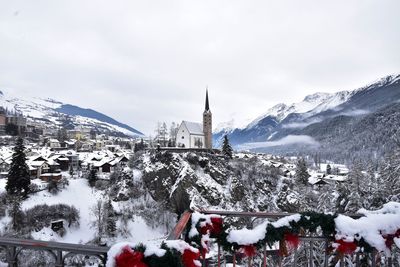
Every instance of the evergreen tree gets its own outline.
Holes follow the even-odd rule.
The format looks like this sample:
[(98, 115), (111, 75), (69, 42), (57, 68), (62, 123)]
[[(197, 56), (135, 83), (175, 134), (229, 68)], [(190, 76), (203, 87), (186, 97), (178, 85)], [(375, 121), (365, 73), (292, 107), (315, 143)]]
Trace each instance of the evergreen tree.
[(226, 135), (224, 135), (223, 143), (222, 148), (222, 154), (227, 157), (231, 159), (232, 159), (233, 155), (233, 150), (229, 142), (228, 136)]
[(26, 156), (24, 151), (25, 149), (22, 138), (18, 138), (18, 139), (14, 148), (14, 152), (12, 156), (12, 160), (10, 168), (6, 185), (6, 189), (7, 193), (13, 195), (22, 193), (25, 197), (29, 192), (30, 180), (28, 167), (26, 163)]
[(309, 184), (308, 183), (308, 179), (310, 176), (309, 172), (308, 174), (307, 164), (304, 158), (300, 158), (297, 162), (296, 167), (296, 177), (297, 181), (305, 185)]
[(69, 174), (72, 179), (74, 175), (74, 170), (72, 164), (70, 164), (69, 169)]
[(97, 171), (95, 169), (91, 169), (88, 175), (87, 180), (88, 178), (88, 182), (90, 186), (90, 187), (94, 187), (96, 182), (98, 179), (97, 175)]
[(383, 183), (381, 175), (378, 175), (377, 170), (376, 164), (369, 162), (367, 166), (366, 179), (368, 181), (368, 185), (367, 187), (368, 191), (366, 194), (366, 198), (368, 198), (368, 203), (370, 205), (364, 208), (371, 209), (375, 209), (381, 207), (386, 201), (386, 197), (384, 192)]
[(54, 179), (50, 178), (49, 182), (48, 180), (48, 184), (47, 186), (48, 192), (52, 193), (53, 194), (57, 194), (59, 191), (58, 181), (57, 181)]
[(386, 196), (386, 201), (400, 201), (400, 185), (399, 181), (400, 175), (400, 148), (397, 148), (395, 151), (385, 157), (384, 163), (382, 168), (380, 172), (380, 177), (382, 184), (381, 186)]
[(104, 221), (105, 221), (106, 233), (111, 237), (115, 237), (116, 235), (117, 230), (116, 223), (116, 214), (111, 202), (111, 200), (108, 200), (104, 205), (104, 210), (105, 217), (106, 217)]
[(58, 130), (57, 134), (57, 138), (59, 142), (63, 142), (67, 140), (68, 138), (68, 134), (66, 128), (62, 128)]
[(329, 163), (326, 167), (326, 174), (330, 175), (332, 173), (332, 169), (330, 164)]
[(364, 197), (366, 194), (366, 188), (367, 186), (364, 175), (362, 172), (362, 166), (359, 161), (355, 161), (352, 165), (350, 171), (348, 175), (348, 180), (346, 185), (348, 194), (346, 197), (347, 199), (345, 207), (345, 212), (357, 212), (359, 209), (369, 205), (363, 203)]
[(11, 208), (9, 214), (11, 218), (12, 227), (14, 231), (18, 231), (22, 228), (23, 224), (24, 215), (21, 208), (21, 202), (20, 197), (16, 196), (13, 196), (11, 200)]
[(145, 146), (143, 138), (142, 138), (140, 142), (141, 143), (135, 143), (134, 146), (134, 151), (135, 153), (139, 151), (141, 151), (145, 149)]

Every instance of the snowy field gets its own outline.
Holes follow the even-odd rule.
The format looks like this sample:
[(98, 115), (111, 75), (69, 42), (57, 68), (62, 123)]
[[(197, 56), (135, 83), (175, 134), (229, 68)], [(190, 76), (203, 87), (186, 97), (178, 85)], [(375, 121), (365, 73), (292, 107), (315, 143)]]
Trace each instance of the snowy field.
[[(75, 206), (79, 211), (80, 218), (79, 227), (72, 227), (68, 229), (63, 237), (56, 234), (48, 227), (42, 229), (38, 232), (33, 232), (31, 236), (35, 239), (47, 241), (55, 241), (71, 243), (86, 243), (90, 241), (94, 238), (96, 229), (93, 225), (94, 217), (91, 208), (95, 205), (98, 200), (105, 199), (104, 191), (100, 191), (90, 188), (86, 179), (69, 179), (69, 186), (61, 191), (57, 194), (53, 195), (46, 190), (34, 194), (22, 203), (22, 209), (25, 210), (41, 204), (53, 205), (54, 204), (65, 204)], [(140, 216), (133, 216), (133, 220), (129, 220), (128, 227), (132, 236), (128, 240), (117, 236), (114, 242), (126, 241), (138, 243), (160, 239), (165, 236), (165, 230), (159, 229), (151, 229)], [(11, 220), (6, 216), (0, 220), (0, 231), (4, 229), (5, 224)], [(0, 192), (5, 191), (6, 179), (0, 179)], [(119, 210), (120, 203), (114, 202), (112, 203), (116, 210)]]

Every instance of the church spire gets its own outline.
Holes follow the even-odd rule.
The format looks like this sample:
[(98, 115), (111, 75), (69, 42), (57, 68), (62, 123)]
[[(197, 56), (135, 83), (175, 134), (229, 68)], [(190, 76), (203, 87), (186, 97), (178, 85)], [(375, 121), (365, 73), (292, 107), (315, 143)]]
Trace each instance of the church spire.
[(208, 90), (208, 86), (207, 85), (206, 92), (206, 96), (205, 107), (205, 111), (209, 111), (210, 110), (209, 107)]

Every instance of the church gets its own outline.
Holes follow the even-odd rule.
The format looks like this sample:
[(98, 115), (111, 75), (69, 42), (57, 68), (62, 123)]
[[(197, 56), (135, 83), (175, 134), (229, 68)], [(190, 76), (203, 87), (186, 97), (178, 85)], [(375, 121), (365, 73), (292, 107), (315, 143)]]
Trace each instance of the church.
[(177, 147), (187, 148), (206, 149), (212, 149), (212, 114), (209, 107), (208, 88), (206, 91), (205, 109), (203, 113), (203, 121), (202, 123), (186, 121), (182, 121), (179, 127), (177, 132), (176, 141)]

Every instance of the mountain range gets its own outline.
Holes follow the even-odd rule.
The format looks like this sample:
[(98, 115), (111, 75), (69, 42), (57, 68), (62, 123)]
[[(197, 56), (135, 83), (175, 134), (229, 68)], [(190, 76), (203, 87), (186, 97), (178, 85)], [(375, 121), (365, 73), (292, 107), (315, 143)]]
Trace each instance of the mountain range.
[(57, 127), (62, 126), (72, 129), (76, 126), (82, 126), (95, 129), (99, 132), (106, 132), (110, 134), (121, 136), (125, 135), (130, 136), (139, 136), (143, 135), (141, 132), (130, 126), (122, 123), (104, 114), (91, 109), (82, 108), (77, 106), (60, 102), (49, 98), (45, 99), (32, 96), (17, 96), (10, 92), (4, 90), (0, 92), (0, 106), (6, 109), (10, 112), (21, 113), (29, 119), (27, 120), (32, 120), (45, 123), (49, 126)]
[[(281, 103), (271, 108), (264, 114), (242, 128), (225, 128), (213, 133), (215, 146), (220, 146), (222, 136), (227, 134), (232, 144), (238, 149), (251, 149), (256, 151), (285, 153), (307, 151), (316, 151), (327, 154), (329, 158), (335, 157), (332, 152), (336, 153), (341, 158), (350, 150), (357, 154), (380, 155), (390, 150), (391, 141), (397, 138), (397, 125), (388, 124), (399, 120), (400, 104), (400, 74), (387, 76), (359, 89), (334, 93), (316, 93), (305, 97), (303, 101), (289, 105)], [(371, 144), (370, 139), (362, 140), (354, 139), (362, 137), (367, 138), (374, 134), (377, 140)], [(375, 120), (383, 115), (385, 115), (385, 119)], [(338, 153), (338, 146), (345, 151)], [(390, 117), (395, 121), (386, 121)], [(381, 132), (376, 132), (375, 129), (381, 129)], [(360, 145), (354, 147), (355, 142)], [(372, 124), (375, 128), (369, 129)], [(345, 143), (347, 149), (343, 147)]]

